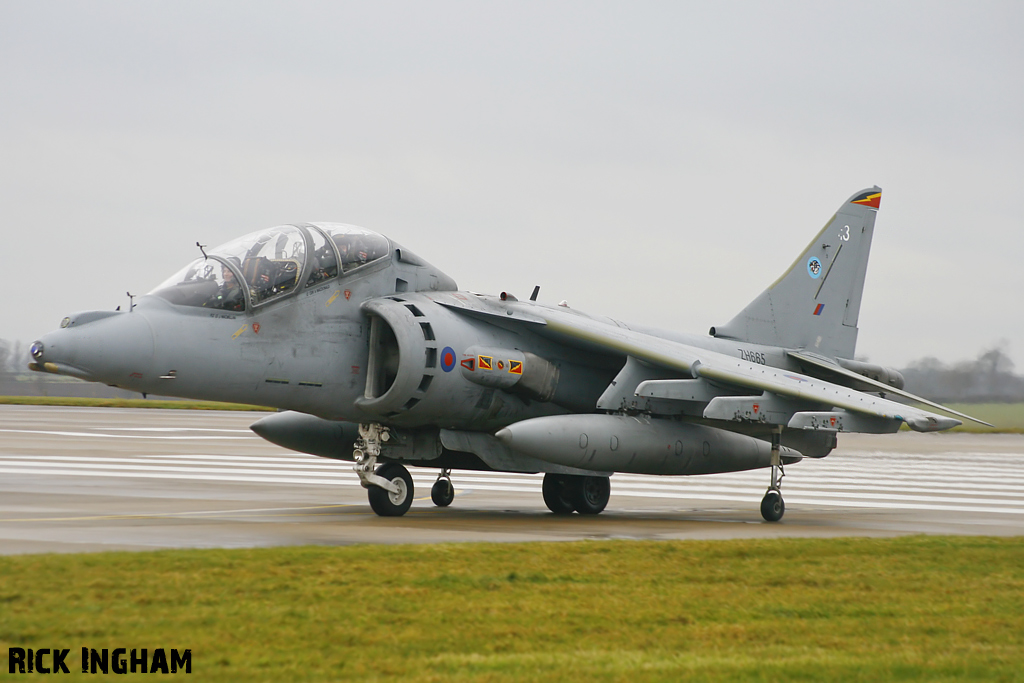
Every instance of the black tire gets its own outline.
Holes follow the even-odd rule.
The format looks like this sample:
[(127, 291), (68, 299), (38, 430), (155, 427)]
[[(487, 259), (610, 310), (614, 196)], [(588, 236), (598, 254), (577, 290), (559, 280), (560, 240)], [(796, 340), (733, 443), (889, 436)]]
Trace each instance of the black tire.
[(610, 497), (610, 477), (598, 476), (574, 477), (575, 481), (571, 490), (571, 494), (575, 510), (582, 515), (595, 515), (601, 513), (607, 505)]
[(447, 507), (453, 502), (455, 495), (455, 491), (450, 479), (439, 479), (433, 485), (431, 489), (431, 498), (434, 504), (439, 507)]
[(769, 522), (777, 522), (782, 519), (785, 511), (785, 506), (784, 501), (780, 493), (775, 490), (769, 490), (765, 495), (761, 503), (761, 513), (763, 518)]
[(412, 478), (408, 471), (403, 465), (396, 463), (386, 463), (376, 469), (375, 474), (396, 484), (400, 490), (399, 494), (394, 494), (380, 487), (372, 485), (368, 487), (368, 498), (371, 507), (376, 514), (383, 517), (396, 517), (404, 515), (410, 507), (414, 496), (414, 488)]
[(573, 477), (561, 474), (547, 473), (544, 477), (542, 488), (543, 498), (547, 508), (557, 515), (571, 515), (575, 508), (571, 493)]

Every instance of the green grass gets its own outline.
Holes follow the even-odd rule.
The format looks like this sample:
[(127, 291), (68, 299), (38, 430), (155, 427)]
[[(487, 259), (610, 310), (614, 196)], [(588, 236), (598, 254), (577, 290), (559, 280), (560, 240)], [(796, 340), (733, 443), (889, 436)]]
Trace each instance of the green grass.
[(227, 403), (211, 401), (136, 399), (105, 398), (60, 397), (15, 396), (0, 396), (0, 404), (90, 407), (141, 408), (246, 411), (262, 411), (273, 412), (273, 408), (236, 403)]
[(612, 541), (561, 543), (321, 547), (0, 557), (0, 654), (9, 646), (72, 648), (68, 667), (79, 676), (79, 647), (191, 647), (196, 680), (632, 681), (636, 680), (865, 681), (892, 680), (1024, 680), (1024, 538), (906, 537), (893, 539), (799, 539), (649, 542)]

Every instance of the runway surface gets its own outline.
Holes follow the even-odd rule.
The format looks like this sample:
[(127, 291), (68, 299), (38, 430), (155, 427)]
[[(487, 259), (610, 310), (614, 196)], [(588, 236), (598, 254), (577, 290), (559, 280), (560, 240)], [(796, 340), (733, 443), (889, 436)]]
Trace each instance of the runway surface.
[(0, 406), (0, 554), (192, 547), (248, 547), (298, 544), (413, 543), (631, 538), (658, 539), (811, 536), (894, 535), (918, 533), (1024, 535), (1024, 436), (936, 434), (840, 435), (840, 447), (824, 460), (806, 460), (788, 468), (783, 487), (787, 510), (781, 523), (763, 523), (758, 505), (768, 483), (768, 470), (698, 477), (613, 476), (609, 508), (597, 517), (556, 517), (547, 511), (540, 496), (541, 475), (455, 472), (456, 500), (450, 508), (435, 508), (428, 496), (437, 471), (413, 469), (417, 500), (403, 518), (380, 518), (372, 513), (350, 464), (286, 451), (255, 436), (248, 428), (261, 414), (206, 411)]

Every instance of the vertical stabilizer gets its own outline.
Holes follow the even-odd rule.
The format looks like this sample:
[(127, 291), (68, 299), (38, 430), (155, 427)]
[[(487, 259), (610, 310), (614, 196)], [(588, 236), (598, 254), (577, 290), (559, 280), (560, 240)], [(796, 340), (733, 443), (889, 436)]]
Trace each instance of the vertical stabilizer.
[(875, 187), (854, 194), (829, 221), (785, 273), (724, 326), (712, 328), (713, 336), (788, 348), (806, 349), (827, 356), (853, 358), (858, 332), (857, 325), (866, 270), (876, 215), (880, 204), (881, 188)]

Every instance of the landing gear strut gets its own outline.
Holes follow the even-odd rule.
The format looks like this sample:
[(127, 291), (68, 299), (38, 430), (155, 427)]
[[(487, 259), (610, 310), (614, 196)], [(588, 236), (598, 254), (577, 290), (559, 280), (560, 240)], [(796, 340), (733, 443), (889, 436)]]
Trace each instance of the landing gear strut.
[(550, 510), (557, 515), (567, 515), (575, 511), (583, 515), (596, 515), (603, 511), (607, 505), (610, 495), (610, 478), (599, 476), (584, 476), (548, 473), (544, 477), (542, 491), (545, 503)]
[(399, 463), (386, 463), (374, 469), (382, 444), (390, 439), (388, 429), (378, 423), (359, 424), (359, 438), (355, 445), (353, 453), (356, 463), (353, 468), (359, 477), (361, 485), (367, 489), (370, 506), (378, 516), (400, 516), (406, 513), (411, 505), (414, 493), (413, 481), (407, 469)]
[(455, 491), (451, 481), (449, 469), (442, 469), (437, 479), (431, 489), (431, 498), (435, 505), (439, 507), (447, 507), (453, 502), (455, 495)]
[(761, 514), (766, 521), (777, 522), (784, 516), (785, 506), (781, 491), (781, 481), (785, 475), (780, 454), (781, 426), (773, 428), (772, 437), (771, 464), (771, 479), (769, 488), (761, 502)]

